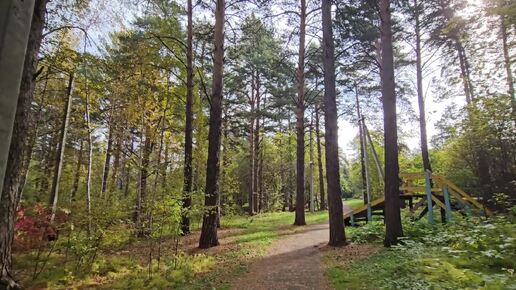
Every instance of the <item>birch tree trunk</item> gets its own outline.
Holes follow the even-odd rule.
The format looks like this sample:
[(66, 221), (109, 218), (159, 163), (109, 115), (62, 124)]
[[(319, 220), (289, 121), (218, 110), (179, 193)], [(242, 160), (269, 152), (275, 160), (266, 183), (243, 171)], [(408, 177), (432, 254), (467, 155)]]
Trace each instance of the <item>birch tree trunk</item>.
[(54, 171), (54, 174), (51, 192), (50, 204), (52, 208), (52, 212), (50, 220), (51, 224), (53, 222), (55, 217), (59, 195), (59, 184), (61, 176), (64, 156), (64, 151), (66, 146), (67, 138), (67, 134), (69, 123), (72, 101), (72, 92), (73, 90), (74, 76), (72, 72), (69, 77), (66, 95), (65, 108), (64, 108), (62, 124), (60, 136), (60, 141), (57, 153)]
[[(88, 220), (88, 233), (91, 233), (91, 184), (92, 162), (93, 149), (92, 132), (90, 118), (90, 107), (88, 90), (86, 87), (85, 110), (85, 117), (87, 133), (88, 151), (87, 165), (86, 188), (86, 201)], [(87, 81), (86, 86), (87, 88)]]

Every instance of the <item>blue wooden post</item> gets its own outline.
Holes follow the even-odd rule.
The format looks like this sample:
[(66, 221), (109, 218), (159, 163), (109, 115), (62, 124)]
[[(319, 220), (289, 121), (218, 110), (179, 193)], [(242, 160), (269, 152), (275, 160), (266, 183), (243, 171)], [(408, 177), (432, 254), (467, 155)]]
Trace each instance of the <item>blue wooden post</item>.
[(355, 224), (355, 220), (353, 212), (350, 217), (350, 222), (351, 226), (353, 226), (354, 228)]
[(371, 222), (372, 220), (372, 214), (371, 205), (369, 201), (367, 208), (367, 218), (368, 222)]
[(446, 209), (447, 222), (452, 220), (452, 216), (451, 205), (450, 200), (448, 187), (445, 185), (443, 188), (443, 192)]
[(431, 175), (430, 171), (425, 171), (425, 186), (427, 198), (428, 210), (428, 220), (430, 224), (434, 224), (433, 214), (432, 197), (432, 192), (430, 178), (431, 180)]

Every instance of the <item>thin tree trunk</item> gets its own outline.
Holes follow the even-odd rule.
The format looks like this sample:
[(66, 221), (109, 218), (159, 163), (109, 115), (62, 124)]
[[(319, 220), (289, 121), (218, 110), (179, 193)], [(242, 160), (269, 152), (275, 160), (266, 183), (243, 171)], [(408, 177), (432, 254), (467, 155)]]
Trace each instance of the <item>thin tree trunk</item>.
[(249, 207), (248, 212), (249, 210), (249, 215), (254, 215), (255, 211), (254, 195), (256, 190), (256, 180), (255, 175), (256, 159), (255, 150), (256, 148), (254, 135), (256, 134), (255, 129), (256, 116), (255, 115), (255, 105), (257, 96), (255, 94), (255, 75), (253, 72), (251, 75), (251, 86), (250, 109), (251, 115), (249, 129), (250, 162), (251, 167), (250, 170), (250, 176), (251, 174), (250, 182), (251, 182), (249, 195), (248, 200)]
[(315, 210), (315, 205), (314, 184), (314, 161), (313, 130), (313, 112), (312, 112), (310, 121), (309, 142), (309, 167), (310, 173), (309, 171), (310, 192), (310, 212), (314, 212)]
[(384, 186), (385, 198), (385, 217), (386, 231), (384, 245), (389, 246), (394, 245), (398, 243), (398, 238), (403, 235), (400, 212), (399, 181), (399, 172), (397, 135), (396, 104), (395, 84), (394, 75), (394, 65), (392, 41), (392, 30), (390, 6), (390, 0), (380, 0), (379, 4), (381, 23), (381, 78), (384, 118), (385, 162), (385, 182)]
[(88, 84), (86, 80), (86, 87), (85, 110), (85, 117), (87, 134), (88, 150), (87, 168), (86, 185), (86, 201), (88, 220), (88, 232), (90, 235), (92, 230), (91, 219), (91, 180), (92, 168), (93, 148), (92, 133), (90, 117), (90, 113), (89, 92), (87, 86)]
[(188, 234), (190, 231), (190, 222), (189, 213), (191, 206), (192, 180), (193, 177), (192, 172), (193, 133), (193, 66), (193, 11), (192, 0), (187, 0), (187, 12), (188, 16), (187, 25), (187, 49), (186, 53), (187, 61), (187, 93), (186, 102), (185, 125), (185, 144), (184, 167), (183, 198), (182, 220), (181, 227), (183, 234)]
[(109, 129), (108, 136), (108, 141), (106, 151), (105, 159), (102, 178), (101, 183), (101, 189), (100, 196), (102, 197), (105, 192), (106, 192), (110, 169), (112, 152), (113, 140), (113, 129), (112, 124)]
[(41, 35), (45, 20), (45, 9), (46, 1), (38, 1), (34, 7), (34, 1), (15, 1), (11, 0), (0, 2), (0, 62), (0, 85), (2, 89), (0, 93), (0, 150), (0, 277), (0, 288), (13, 289), (21, 288), (15, 281), (11, 273), (12, 260), (11, 249), (14, 236), (14, 228), (19, 189), (21, 185), (22, 161), (24, 157), (23, 147), (28, 133), (29, 121), (27, 116), (30, 112), (30, 108), (34, 87), (34, 79), (37, 66), (37, 60), (41, 39)]
[(113, 167), (110, 182), (108, 182), (109, 186), (107, 187), (111, 190), (115, 190), (119, 188), (118, 184), (121, 182), (118, 182), (119, 176), (119, 171), (121, 162), (122, 138), (120, 137), (120, 133), (117, 125), (115, 125), (115, 143), (113, 155), (114, 156)]
[(364, 135), (362, 123), (362, 116), (360, 108), (359, 96), (358, 91), (358, 87), (355, 83), (355, 94), (357, 114), (358, 124), (359, 129), (360, 157), (361, 171), (362, 189), (363, 203), (366, 204), (368, 203), (368, 194), (366, 189), (367, 187), (367, 176), (366, 172), (367, 168), (365, 155), (365, 150)]
[(72, 72), (69, 77), (66, 96), (65, 106), (62, 123), (60, 139), (54, 171), (54, 174), (51, 192), (51, 198), (49, 203), (52, 208), (52, 212), (50, 220), (51, 224), (54, 220), (57, 208), (58, 197), (59, 189), (59, 184), (61, 176), (64, 156), (64, 151), (66, 146), (67, 138), (67, 134), (69, 123), (72, 101), (72, 96), (74, 77)]
[(501, 15), (500, 17), (501, 25), (501, 32), (503, 47), (504, 62), (506, 70), (507, 83), (509, 96), (511, 97), (512, 117), (514, 122), (516, 123), (516, 102), (514, 85), (511, 66), (511, 60), (509, 52), (508, 36), (507, 31), (505, 16)]
[(415, 18), (416, 50), (415, 48), (416, 56), (416, 67), (417, 89), (417, 94), (419, 110), (419, 114), (421, 151), (424, 171), (432, 171), (429, 157), (427, 136), (426, 123), (425, 103), (423, 91), (423, 78), (422, 67), (421, 44), (421, 32), (420, 15), (419, 13), (420, 9), (419, 5), (418, 0), (414, 0)]
[(80, 147), (79, 149), (77, 162), (74, 179), (72, 187), (72, 192), (71, 190), (70, 197), (71, 201), (75, 201), (75, 197), (78, 190), (81, 169), (82, 165), (83, 153), (83, 142), (84, 141), (80, 140)]
[(215, 13), (214, 44), (213, 78), (212, 95), (210, 101), (210, 117), (208, 139), (208, 154), (206, 178), (205, 211), (203, 218), (202, 230), (199, 242), (199, 248), (208, 248), (219, 244), (217, 234), (217, 214), (216, 205), (219, 192), (218, 184), (219, 172), (219, 160), (221, 132), (221, 125), (223, 93), (223, 77), (224, 55), (224, 33), (225, 11), (225, 0), (217, 0)]
[(145, 213), (147, 209), (147, 180), (149, 175), (148, 170), (150, 162), (150, 156), (153, 147), (153, 143), (151, 129), (149, 125), (145, 125), (145, 141), (142, 148), (142, 154), (140, 167), (140, 171), (139, 188), (137, 202), (137, 219), (136, 217), (137, 222), (138, 236), (143, 236), (148, 233), (146, 233), (144, 225), (144, 220)]
[(324, 175), (323, 171), (322, 154), (321, 137), (320, 126), (320, 122), (319, 118), (320, 118), (319, 112), (320, 108), (317, 106), (315, 110), (315, 115), (316, 113), (315, 119), (316, 125), (315, 123), (316, 136), (318, 164), (319, 182), (320, 204), (320, 210), (324, 210), (327, 209), (325, 196)]
[(253, 180), (254, 186), (253, 196), (254, 198), (253, 202), (254, 208), (254, 212), (259, 213), (261, 209), (260, 208), (260, 195), (259, 191), (260, 179), (259, 181), (260, 173), (260, 162), (259, 158), (260, 154), (260, 119), (259, 114), (261, 98), (260, 93), (260, 76), (258, 72), (256, 72), (256, 93), (255, 97), (256, 105), (255, 110), (253, 113), (255, 122), (254, 137), (254, 148), (253, 152), (254, 154), (253, 158), (254, 168), (253, 167), (254, 172), (253, 174), (254, 182)]
[(296, 161), (296, 203), (295, 220), (294, 225), (306, 225), (304, 210), (304, 204), (305, 200), (304, 193), (305, 179), (304, 175), (305, 157), (304, 122), (305, 101), (304, 100), (305, 75), (304, 73), (305, 51), (306, 10), (306, 0), (300, 0), (301, 9), (300, 12), (299, 40), (298, 60), (297, 77), (297, 89), (296, 112), (296, 134), (297, 138)]
[(323, 53), (324, 82), (325, 118), (326, 166), (328, 195), (329, 217), (329, 224), (330, 228), (329, 239), (329, 246), (338, 246), (346, 244), (343, 217), (343, 207), (340, 186), (340, 177), (338, 147), (338, 118), (336, 101), (334, 43), (332, 30), (331, 7), (331, 0), (322, 0), (322, 7)]

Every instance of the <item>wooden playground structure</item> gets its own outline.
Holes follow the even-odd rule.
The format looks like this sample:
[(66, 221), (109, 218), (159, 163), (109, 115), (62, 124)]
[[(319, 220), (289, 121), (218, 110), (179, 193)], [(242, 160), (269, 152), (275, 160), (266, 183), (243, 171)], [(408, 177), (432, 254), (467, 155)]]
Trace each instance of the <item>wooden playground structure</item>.
[[(480, 215), (491, 216), (492, 212), (473, 197), (449, 180), (442, 176), (433, 174), (429, 172), (423, 173), (401, 173), (402, 184), (399, 189), (400, 191), (401, 207), (407, 207), (408, 205), (411, 215), (416, 219), (420, 219), (427, 215), (429, 223), (434, 224), (434, 208), (439, 208), (442, 222), (452, 221), (452, 210), (459, 210), (463, 213), (475, 213)], [(371, 221), (374, 215), (384, 216), (385, 197), (382, 197), (374, 200), (371, 200), (363, 206), (345, 214), (344, 219), (346, 225), (356, 226), (361, 222), (367, 222)]]
[[(452, 182), (443, 176), (434, 174), (429, 171), (422, 173), (400, 173), (401, 185), (399, 189), (402, 209), (408, 206), (411, 216), (415, 219), (420, 219), (427, 215), (429, 223), (434, 224), (434, 208), (439, 208), (442, 223), (452, 220), (452, 210), (459, 210), (463, 214), (474, 213), (487, 216), (491, 216), (492, 212), (474, 198)], [(385, 217), (385, 197), (371, 200), (370, 172), (368, 166), (370, 157), (368, 153), (370, 149), (378, 175), (379, 179), (383, 181), (384, 177), (383, 167), (376, 151), (370, 134), (366, 124), (364, 115), (361, 114), (359, 101), (357, 92), (356, 98), (358, 123), (360, 138), (361, 160), (362, 164), (364, 188), (364, 198), (367, 202), (362, 206), (350, 212), (344, 214), (344, 220), (346, 225), (356, 226), (360, 222), (367, 222), (372, 221), (373, 215)]]

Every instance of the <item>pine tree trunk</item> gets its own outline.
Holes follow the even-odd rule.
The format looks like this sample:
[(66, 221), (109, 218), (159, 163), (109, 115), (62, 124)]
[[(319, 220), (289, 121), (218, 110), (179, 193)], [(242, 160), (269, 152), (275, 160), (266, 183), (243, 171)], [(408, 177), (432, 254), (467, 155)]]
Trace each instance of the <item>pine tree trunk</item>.
[(327, 209), (325, 195), (324, 176), (322, 158), (321, 134), (320, 129), (320, 122), (319, 118), (320, 118), (319, 112), (320, 108), (317, 106), (315, 110), (315, 115), (316, 113), (315, 119), (316, 125), (315, 123), (316, 134), (317, 152), (318, 162), (319, 184), (320, 202), (320, 206), (319, 210), (323, 210)]
[(65, 106), (63, 114), (62, 124), (60, 136), (60, 141), (56, 158), (56, 163), (55, 163), (53, 180), (51, 192), (51, 196), (49, 204), (52, 208), (52, 214), (49, 222), (53, 222), (54, 220), (57, 208), (57, 204), (59, 197), (59, 184), (61, 176), (64, 156), (64, 151), (66, 146), (67, 138), (67, 133), (68, 129), (71, 110), (72, 100), (72, 92), (73, 88), (74, 76), (72, 72), (69, 77), (66, 96)]
[(422, 71), (421, 40), (421, 29), (418, 0), (414, 0), (415, 18), (416, 50), (415, 48), (416, 56), (416, 67), (417, 89), (417, 94), (419, 110), (420, 135), (421, 151), (424, 171), (432, 171), (429, 157), (427, 136), (426, 123), (425, 103), (424, 99), (423, 90), (423, 75)]
[(385, 181), (384, 185), (385, 199), (385, 216), (386, 232), (384, 244), (388, 246), (394, 245), (398, 243), (398, 238), (403, 235), (400, 212), (399, 181), (399, 172), (397, 135), (396, 104), (395, 84), (394, 75), (394, 65), (392, 41), (392, 30), (390, 6), (390, 0), (380, 0), (379, 4), (381, 23), (381, 76), (384, 119), (385, 161)]
[(217, 234), (217, 197), (219, 194), (218, 182), (219, 174), (219, 157), (220, 151), (223, 91), (224, 41), (225, 4), (225, 0), (217, 0), (215, 15), (214, 40), (213, 82), (212, 91), (212, 95), (210, 101), (210, 115), (208, 139), (208, 153), (205, 194), (205, 212), (203, 218), (202, 230), (199, 242), (199, 248), (208, 248), (219, 244)]
[(300, 0), (301, 9), (300, 12), (299, 42), (297, 76), (297, 89), (296, 112), (296, 136), (297, 140), (296, 155), (296, 201), (295, 220), (294, 225), (306, 225), (305, 219), (304, 206), (305, 199), (304, 194), (305, 179), (304, 174), (305, 159), (304, 120), (305, 103), (304, 98), (305, 75), (304, 73), (305, 51), (306, 10), (306, 0)]
[(20, 288), (11, 275), (11, 250), (14, 234), (14, 228), (19, 189), (22, 184), (22, 161), (24, 157), (24, 146), (28, 131), (28, 116), (32, 100), (39, 49), (41, 40), (41, 35), (45, 20), (45, 9), (46, 1), (38, 1), (34, 7), (34, 1), (4, 1), (0, 3), (0, 63), (0, 85), (2, 89), (0, 95), (0, 152), (0, 289), (16, 289)]
[(183, 197), (183, 209), (181, 227), (183, 234), (188, 234), (190, 231), (190, 222), (189, 213), (191, 206), (192, 182), (193, 175), (192, 174), (192, 169), (193, 133), (193, 66), (193, 11), (192, 0), (187, 0), (187, 49), (186, 53), (187, 59), (187, 94), (186, 101), (185, 124), (185, 142), (184, 165)]
[(346, 244), (343, 217), (343, 207), (340, 186), (340, 176), (338, 152), (338, 118), (336, 102), (334, 43), (332, 30), (331, 7), (331, 0), (322, 0), (322, 6), (323, 54), (324, 82), (325, 122), (326, 168), (328, 193), (329, 223), (330, 228), (329, 241), (329, 246), (338, 246)]

